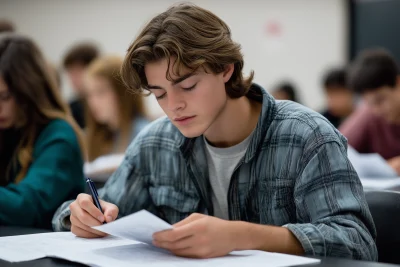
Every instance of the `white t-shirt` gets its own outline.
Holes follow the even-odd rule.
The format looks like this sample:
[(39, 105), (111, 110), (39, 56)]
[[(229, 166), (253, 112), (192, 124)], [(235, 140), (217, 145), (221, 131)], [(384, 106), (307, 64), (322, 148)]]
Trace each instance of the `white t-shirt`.
[(212, 190), (212, 200), (214, 211), (214, 216), (222, 219), (229, 220), (228, 192), (231, 178), (235, 168), (243, 157), (249, 145), (253, 134), (253, 131), (249, 136), (240, 143), (231, 147), (225, 148), (218, 148), (210, 145), (204, 136), (203, 136), (206, 146), (205, 152), (206, 151), (209, 174), (209, 178)]

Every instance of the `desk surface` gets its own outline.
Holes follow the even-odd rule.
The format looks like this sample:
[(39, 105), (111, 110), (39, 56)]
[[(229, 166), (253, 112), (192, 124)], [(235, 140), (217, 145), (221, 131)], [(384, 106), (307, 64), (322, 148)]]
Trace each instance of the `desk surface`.
[[(320, 264), (306, 265), (302, 265), (302, 267), (383, 267), (400, 266), (400, 265), (395, 265), (378, 263), (361, 261), (348, 260), (344, 259), (332, 258), (322, 258)], [(31, 261), (19, 263), (11, 263), (4, 261), (0, 260), (0, 267), (60, 267), (71, 266), (82, 267), (87, 265), (84, 265), (64, 260), (48, 258)], [(48, 230), (26, 228), (14, 227), (6, 227), (0, 226), (0, 237), (3, 236), (30, 234), (49, 232)]]

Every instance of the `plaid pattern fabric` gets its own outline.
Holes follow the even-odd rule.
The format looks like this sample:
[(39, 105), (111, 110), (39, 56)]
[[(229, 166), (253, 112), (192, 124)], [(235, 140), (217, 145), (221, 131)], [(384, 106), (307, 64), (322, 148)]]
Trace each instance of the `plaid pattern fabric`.
[[(347, 157), (347, 143), (344, 137), (322, 116), (300, 105), (287, 101), (276, 101), (260, 87), (253, 85), (253, 89), (260, 91), (259, 101), (263, 104), (260, 118), (251, 141), (245, 155), (232, 175), (230, 187), (228, 192), (230, 220), (241, 220), (258, 224), (282, 226), (287, 227), (300, 241), (307, 255), (328, 256), (368, 260), (377, 260), (377, 252), (374, 240), (376, 235), (374, 224), (365, 199), (363, 189), (358, 177)], [(203, 138), (185, 138), (167, 118), (161, 118), (151, 124), (142, 131), (128, 148), (124, 162), (112, 176), (100, 192), (100, 198), (118, 205), (121, 217), (140, 210), (145, 209), (173, 224), (183, 219), (194, 212), (213, 215), (210, 186)], [(68, 230), (68, 202), (59, 208), (53, 219), (54, 230)]]

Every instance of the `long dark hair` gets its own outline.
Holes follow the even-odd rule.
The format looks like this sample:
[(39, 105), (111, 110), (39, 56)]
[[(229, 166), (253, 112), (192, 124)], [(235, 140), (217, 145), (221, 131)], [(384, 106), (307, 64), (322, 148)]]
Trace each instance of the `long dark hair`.
[[(0, 76), (4, 81), (8, 88), (18, 107), (16, 112), (17, 120), (13, 128), (15, 129), (0, 131), (0, 149), (2, 155), (8, 155), (6, 162), (2, 162), (0, 170), (0, 182), (3, 184), (10, 180), (10, 169), (18, 163), (20, 167), (14, 181), (19, 182), (24, 178), (32, 161), (32, 156), (33, 148), (36, 138), (40, 132), (51, 120), (58, 119), (62, 119), (68, 122), (72, 126), (76, 133), (83, 152), (84, 146), (82, 135), (78, 127), (71, 117), (68, 106), (63, 102), (54, 77), (50, 73), (48, 65), (41, 52), (34, 42), (28, 38), (20, 35), (19, 34), (0, 34)], [(18, 132), (18, 140), (12, 144), (7, 141), (11, 139), (10, 131), (14, 131)]]

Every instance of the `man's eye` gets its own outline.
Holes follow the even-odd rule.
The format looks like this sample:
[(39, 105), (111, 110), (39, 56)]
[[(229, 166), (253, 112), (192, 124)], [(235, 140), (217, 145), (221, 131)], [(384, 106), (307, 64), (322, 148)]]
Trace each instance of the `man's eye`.
[(195, 88), (197, 84), (197, 83), (193, 85), (194, 86), (184, 88), (183, 86), (182, 88), (183, 90), (188, 91), (195, 89)]
[(164, 98), (166, 94), (166, 93), (163, 94), (159, 96), (156, 96), (156, 99), (159, 100)]

